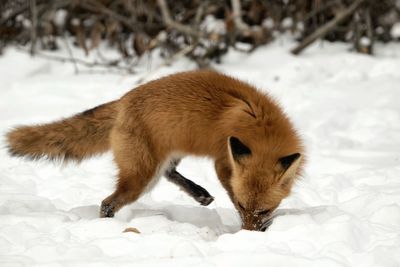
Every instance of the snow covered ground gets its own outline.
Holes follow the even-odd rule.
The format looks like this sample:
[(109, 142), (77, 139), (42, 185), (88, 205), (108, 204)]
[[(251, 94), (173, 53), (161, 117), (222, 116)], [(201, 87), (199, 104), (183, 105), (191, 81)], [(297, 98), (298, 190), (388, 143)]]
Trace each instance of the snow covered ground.
[[(373, 57), (348, 52), (345, 44), (317, 44), (297, 58), (287, 52), (293, 43), (283, 39), (250, 55), (231, 51), (223, 60), (223, 64), (214, 66), (219, 70), (251, 82), (277, 98), (296, 124), (306, 143), (308, 163), (304, 177), (298, 181), (291, 196), (282, 203), (278, 216), (267, 232), (253, 232), (240, 230), (240, 221), (227, 196), (217, 180), (210, 160), (198, 158), (188, 158), (179, 166), (181, 172), (206, 188), (215, 196), (215, 201), (208, 207), (200, 206), (173, 185), (163, 180), (149, 193), (133, 204), (120, 211), (115, 218), (99, 219), (98, 214), (100, 201), (113, 191), (115, 167), (109, 154), (86, 161), (79, 165), (71, 164), (62, 166), (44, 161), (36, 163), (9, 157), (4, 149), (5, 143), (1, 138), (0, 163), (0, 266), (325, 266), (400, 266), (400, 45), (377, 46), (377, 56)], [(182, 59), (172, 66), (149, 72), (149, 64), (144, 61), (135, 75), (87, 74), (74, 75), (73, 65), (34, 59), (13, 49), (8, 49), (0, 59), (0, 136), (15, 125), (46, 122), (64, 117), (119, 97), (135, 86), (139, 79), (148, 80), (165, 74), (194, 68), (194, 64)], [(136, 227), (141, 233), (122, 233), (128, 227)], [(152, 62), (153, 69), (160, 61), (154, 58)]]

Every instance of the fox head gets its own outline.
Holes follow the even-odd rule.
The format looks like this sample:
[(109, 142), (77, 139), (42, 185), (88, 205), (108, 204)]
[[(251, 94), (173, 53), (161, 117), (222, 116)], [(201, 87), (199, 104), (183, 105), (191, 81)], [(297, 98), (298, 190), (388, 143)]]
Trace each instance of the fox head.
[(295, 151), (288, 153), (288, 149), (283, 149), (284, 154), (278, 149), (270, 149), (257, 146), (253, 144), (253, 148), (236, 137), (232, 136), (228, 138), (228, 145), (232, 169), (231, 184), (232, 194), (231, 198), (242, 219), (242, 228), (249, 230), (265, 231), (269, 225), (272, 212), (276, 209), (282, 200), (289, 195), (302, 160), (302, 155)]

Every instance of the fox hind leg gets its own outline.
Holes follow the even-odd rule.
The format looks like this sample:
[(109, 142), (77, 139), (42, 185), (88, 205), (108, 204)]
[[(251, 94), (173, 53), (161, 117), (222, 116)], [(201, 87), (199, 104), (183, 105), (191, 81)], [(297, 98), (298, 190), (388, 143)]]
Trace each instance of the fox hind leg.
[(150, 181), (155, 178), (157, 167), (157, 162), (147, 144), (146, 140), (137, 136), (132, 136), (131, 132), (126, 132), (119, 130), (113, 130), (111, 137), (111, 142), (114, 155), (115, 161), (119, 170), (118, 179), (116, 189), (111, 195), (102, 201), (100, 212), (100, 217), (113, 217), (116, 212), (124, 206), (137, 200), (146, 188)]

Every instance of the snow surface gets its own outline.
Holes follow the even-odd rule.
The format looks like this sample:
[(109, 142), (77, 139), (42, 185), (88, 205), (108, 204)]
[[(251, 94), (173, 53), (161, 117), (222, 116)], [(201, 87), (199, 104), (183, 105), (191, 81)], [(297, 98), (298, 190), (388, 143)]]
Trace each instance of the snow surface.
[[(181, 172), (209, 190), (216, 200), (208, 207), (202, 207), (163, 178), (153, 190), (136, 202), (120, 211), (115, 218), (99, 219), (98, 214), (100, 202), (113, 191), (115, 168), (110, 153), (78, 164), (60, 165), (43, 161), (34, 162), (8, 157), (1, 139), (0, 162), (0, 266), (326, 266), (400, 266), (400, 45), (376, 46), (377, 55), (373, 57), (352, 53), (345, 44), (316, 44), (298, 58), (286, 52), (295, 44), (283, 38), (271, 45), (261, 48), (249, 55), (233, 51), (223, 58), (223, 64), (215, 66), (219, 70), (251, 82), (278, 99), (300, 131), (306, 143), (308, 164), (304, 176), (297, 183), (290, 197), (283, 202), (271, 227), (265, 232), (240, 231), (240, 220), (226, 194), (218, 182), (210, 160), (199, 158), (187, 158), (179, 168)], [(194, 64), (182, 59), (172, 66), (153, 69), (161, 62), (156, 56), (151, 61), (143, 60), (136, 75), (94, 74), (82, 73), (75, 76), (73, 64), (52, 62), (37, 58), (33, 59), (19, 51), (8, 49), (0, 59), (0, 136), (15, 125), (53, 121), (119, 97), (132, 88), (142, 79), (147, 80), (169, 73), (196, 68)], [(142, 233), (122, 232), (128, 227), (136, 228)]]

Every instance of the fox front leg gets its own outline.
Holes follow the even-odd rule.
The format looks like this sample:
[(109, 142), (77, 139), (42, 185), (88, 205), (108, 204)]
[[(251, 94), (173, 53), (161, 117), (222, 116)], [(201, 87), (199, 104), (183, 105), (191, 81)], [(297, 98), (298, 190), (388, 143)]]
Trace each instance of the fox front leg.
[(186, 178), (178, 172), (177, 172), (175, 166), (176, 168), (177, 162), (176, 165), (171, 168), (165, 172), (165, 176), (168, 180), (176, 185), (199, 203), (204, 206), (206, 206), (210, 204), (214, 199), (214, 197), (210, 195), (208, 191), (199, 185)]

